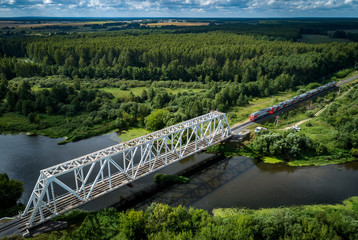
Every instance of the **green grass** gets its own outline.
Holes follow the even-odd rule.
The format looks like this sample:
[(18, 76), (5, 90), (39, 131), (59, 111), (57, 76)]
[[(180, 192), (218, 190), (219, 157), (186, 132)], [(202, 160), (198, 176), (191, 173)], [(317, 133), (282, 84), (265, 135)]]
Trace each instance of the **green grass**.
[[(283, 119), (279, 118), (279, 120), (278, 124), (274, 124), (275, 118), (276, 117), (273, 117), (269, 120), (268, 121), (263, 123), (262, 125), (270, 130), (281, 130), (289, 126), (293, 125), (298, 122), (302, 120), (304, 120), (308, 118), (306, 114), (304, 113), (300, 113), (298, 114), (294, 114), (296, 115), (286, 118), (288, 119)], [(301, 124), (300, 127), (302, 126)]]
[(330, 38), (326, 35), (308, 34), (302, 34), (302, 37), (297, 41), (301, 42), (314, 44), (317, 43), (330, 43), (334, 42), (343, 43), (351, 42), (351, 41), (347, 39), (335, 38)]
[(230, 118), (230, 123), (237, 123), (249, 120), (249, 115), (252, 113), (262, 109), (273, 105), (278, 102), (284, 101), (291, 98), (297, 94), (293, 92), (282, 92), (275, 95), (269, 97), (261, 98), (255, 98), (251, 101), (245, 106), (241, 106), (233, 107), (230, 112), (236, 114), (237, 118)]
[(262, 160), (263, 162), (272, 164), (281, 163), (285, 161), (272, 157), (268, 157), (266, 156), (262, 158)]
[(330, 156), (315, 156), (317, 157), (306, 158), (308, 159), (293, 160), (288, 162), (287, 164), (290, 166), (296, 167), (309, 166), (317, 166), (332, 165), (341, 164), (353, 161), (355, 160), (352, 158), (345, 158), (333, 159), (327, 158)]
[(131, 128), (127, 131), (123, 131), (123, 133), (118, 134), (118, 137), (124, 142), (128, 141), (147, 134), (152, 132), (144, 128), (136, 127), (132, 127), (134, 128)]
[(98, 124), (88, 127), (83, 126), (83, 122), (87, 117), (86, 113), (76, 116), (72, 117), (68, 117), (61, 115), (55, 115), (39, 114), (41, 120), (37, 123), (30, 123), (26, 117), (22, 115), (15, 113), (6, 113), (0, 116), (0, 133), (4, 134), (21, 133), (29, 133), (42, 135), (54, 138), (66, 137), (64, 138), (66, 139), (58, 143), (61, 144), (73, 141), (77, 141), (83, 139), (107, 133), (114, 130), (112, 123), (110, 122)]
[[(143, 90), (147, 90), (148, 92), (148, 88), (146, 87), (140, 87), (130, 88), (127, 90), (121, 90), (120, 88), (108, 87), (106, 88), (101, 88), (98, 90), (102, 90), (107, 92), (112, 93), (115, 98), (125, 98), (130, 96), (130, 90), (135, 96), (139, 96), (142, 94)], [(163, 88), (165, 89), (167, 93), (171, 93), (175, 94), (185, 92), (198, 92), (204, 90), (202, 89), (194, 89), (176, 88)]]
[(314, 140), (320, 141), (323, 144), (329, 149), (332, 149), (334, 144), (332, 140), (334, 140), (334, 137), (337, 132), (338, 131), (334, 129), (334, 127), (326, 123), (319, 118), (315, 118), (313, 119), (309, 121), (309, 122), (313, 125), (309, 127), (305, 125), (307, 123), (300, 125), (301, 129), (301, 133), (302, 132), (307, 136)]

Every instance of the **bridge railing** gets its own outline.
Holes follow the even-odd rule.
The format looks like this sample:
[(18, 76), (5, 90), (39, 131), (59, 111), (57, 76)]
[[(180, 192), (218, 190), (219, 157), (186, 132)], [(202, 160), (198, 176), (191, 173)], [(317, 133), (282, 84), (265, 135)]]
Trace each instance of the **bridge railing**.
[(40, 171), (40, 175), (29, 200), (23, 215), (29, 217), (28, 227), (32, 227), (88, 202), (120, 187), (182, 159), (230, 137), (232, 133), (225, 114), (215, 111), (169, 127), (132, 140), (112, 146), (96, 152), (59, 164)]

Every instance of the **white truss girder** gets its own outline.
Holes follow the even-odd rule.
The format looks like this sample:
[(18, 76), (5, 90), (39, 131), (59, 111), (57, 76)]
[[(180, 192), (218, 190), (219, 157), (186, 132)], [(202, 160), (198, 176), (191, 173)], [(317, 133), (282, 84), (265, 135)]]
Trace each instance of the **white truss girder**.
[[(29, 217), (28, 227), (32, 227), (94, 199), (162, 168), (224, 140), (231, 137), (232, 133), (225, 114), (214, 111), (209, 113), (149, 134), (69, 161), (41, 170), (40, 175), (29, 200), (23, 215)], [(60, 179), (65, 176), (72, 184), (68, 184)]]

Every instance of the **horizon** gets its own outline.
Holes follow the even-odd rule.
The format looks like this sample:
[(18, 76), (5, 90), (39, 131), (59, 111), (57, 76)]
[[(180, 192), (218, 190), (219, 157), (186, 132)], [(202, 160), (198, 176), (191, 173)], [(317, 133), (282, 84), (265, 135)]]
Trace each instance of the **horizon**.
[(281, 0), (171, 0), (167, 1), (161, 0), (147, 0), (143, 1), (131, 0), (122, 1), (106, 0), (80, 0), (75, 2), (66, 0), (3, 0), (0, 4), (0, 12), (1, 18), (31, 17), (60, 18), (156, 18), (342, 18), (357, 18), (358, 6), (358, 0), (324, 0), (320, 1), (312, 0), (285, 1)]
[(0, 20), (9, 19), (29, 18), (30, 19), (201, 19), (205, 20), (220, 19), (238, 19), (236, 20), (243, 19), (296, 19), (358, 19), (358, 17), (298, 17), (245, 17), (209, 17), (211, 16), (205, 17), (174, 17), (176, 16), (170, 17), (139, 17), (141, 16), (135, 17), (79, 17), (63, 16), (59, 17), (45, 16), (37, 16), (33, 15), (35, 16), (24, 16), (4, 17), (0, 17)]

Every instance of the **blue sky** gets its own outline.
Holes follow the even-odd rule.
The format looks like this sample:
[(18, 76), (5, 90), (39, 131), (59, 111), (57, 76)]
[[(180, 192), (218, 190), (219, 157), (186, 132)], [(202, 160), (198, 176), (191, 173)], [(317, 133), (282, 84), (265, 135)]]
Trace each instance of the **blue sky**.
[(0, 0), (0, 17), (35, 16), (58, 17), (358, 17), (358, 0), (321, 0), (317, 1), (313, 0)]

